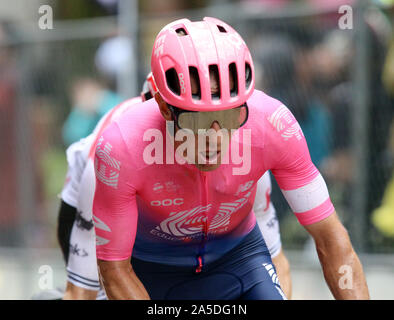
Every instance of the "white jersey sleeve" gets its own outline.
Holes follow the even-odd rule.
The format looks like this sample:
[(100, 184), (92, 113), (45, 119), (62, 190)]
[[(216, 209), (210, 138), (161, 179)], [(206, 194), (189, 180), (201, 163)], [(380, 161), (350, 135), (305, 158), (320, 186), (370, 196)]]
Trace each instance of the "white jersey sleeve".
[(73, 226), (70, 238), (70, 251), (67, 269), (67, 273), (68, 281), (79, 287), (91, 290), (99, 290), (100, 286), (97, 268), (96, 256), (95, 235), (92, 218), (92, 204), (95, 188), (95, 176), (93, 163), (90, 158), (87, 163), (80, 182), (80, 190), (78, 195), (77, 216)]
[(256, 220), (265, 241), (270, 253), (272, 258), (278, 255), (281, 249), (281, 241), (280, 234), (279, 223), (277, 218), (275, 209), (270, 198), (271, 194), (272, 187), (269, 170), (259, 179), (257, 185), (257, 189), (253, 209), (256, 216)]
[(69, 205), (76, 208), (78, 201), (78, 197), (82, 175), (85, 168), (87, 159), (86, 150), (89, 149), (94, 139), (94, 135), (89, 135), (89, 136), (78, 141), (69, 146), (66, 152), (68, 166), (66, 178), (63, 188), (61, 192), (61, 199)]

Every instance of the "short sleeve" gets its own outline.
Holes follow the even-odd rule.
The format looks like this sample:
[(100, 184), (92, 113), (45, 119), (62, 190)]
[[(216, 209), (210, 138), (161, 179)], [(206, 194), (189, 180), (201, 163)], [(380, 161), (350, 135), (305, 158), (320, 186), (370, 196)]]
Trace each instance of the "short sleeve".
[(96, 237), (96, 248), (97, 258), (103, 260), (124, 260), (131, 256), (136, 234), (138, 215), (136, 200), (136, 191), (132, 184), (133, 171), (128, 150), (117, 124), (113, 123), (108, 128), (104, 130), (102, 135), (98, 140), (95, 153), (94, 163), (95, 167), (96, 185), (95, 194), (93, 204), (93, 219), (95, 227)]
[(265, 119), (268, 123), (265, 139), (267, 141), (266, 150), (268, 154), (271, 171), (278, 183), (287, 201), (301, 224), (305, 225), (314, 223), (322, 220), (334, 212), (334, 208), (331, 202), (325, 181), (311, 160), (307, 144), (301, 128), (298, 122), (288, 108), (282, 104), (273, 110)]

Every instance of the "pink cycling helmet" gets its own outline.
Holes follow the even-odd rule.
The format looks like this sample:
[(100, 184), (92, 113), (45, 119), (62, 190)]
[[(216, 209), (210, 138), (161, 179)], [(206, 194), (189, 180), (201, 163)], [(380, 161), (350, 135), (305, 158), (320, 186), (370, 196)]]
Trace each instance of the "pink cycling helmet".
[[(216, 18), (205, 17), (203, 21), (193, 22), (187, 19), (177, 20), (164, 27), (157, 36), (153, 48), (151, 62), (151, 68), (158, 90), (165, 101), (169, 104), (179, 108), (194, 111), (212, 111), (228, 109), (239, 106), (245, 103), (254, 90), (254, 67), (249, 50), (241, 36), (229, 25)], [(219, 92), (212, 95), (210, 80), (212, 76), (216, 78), (219, 84)], [(198, 92), (192, 94), (190, 78), (192, 74), (196, 80)], [(233, 77), (234, 82), (230, 87), (230, 73)]]

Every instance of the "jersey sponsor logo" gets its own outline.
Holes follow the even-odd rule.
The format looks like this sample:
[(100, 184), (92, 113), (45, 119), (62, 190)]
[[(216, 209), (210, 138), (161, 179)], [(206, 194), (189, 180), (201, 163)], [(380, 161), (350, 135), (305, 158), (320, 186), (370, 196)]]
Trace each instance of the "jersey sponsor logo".
[(93, 222), (96, 228), (102, 230), (109, 232), (111, 232), (111, 230), (102, 220), (97, 217), (93, 215)]
[(235, 195), (236, 196), (238, 196), (240, 193), (248, 191), (253, 185), (254, 184), (254, 180), (250, 180), (252, 181), (249, 181), (245, 183), (240, 185)]
[(276, 216), (272, 218), (266, 223), (266, 226), (269, 228), (275, 228), (273, 227), (277, 226), (277, 222), (278, 220)]
[(77, 243), (74, 245), (70, 243), (70, 254), (72, 254), (80, 257), (84, 257), (88, 256), (88, 252), (84, 249), (82, 248), (78, 248), (78, 244)]
[(207, 217), (204, 213), (209, 211), (213, 205), (209, 204), (210, 205), (204, 206), (200, 205), (190, 210), (186, 210), (179, 212), (174, 212), (170, 213), (170, 217), (161, 222), (159, 226), (155, 228), (174, 236), (184, 236), (194, 234), (202, 231), (203, 227), (206, 222)]
[(214, 217), (212, 221), (209, 229), (215, 229), (223, 227), (229, 225), (231, 216), (237, 211), (241, 209), (248, 201), (249, 195), (250, 197), (251, 192), (249, 192), (243, 198), (239, 199), (232, 203), (222, 203), (218, 211), (218, 214)]
[(163, 191), (164, 190), (164, 186), (159, 182), (157, 183), (155, 183), (153, 187), (153, 191), (157, 193), (159, 193)]
[[(295, 136), (299, 140), (301, 140), (303, 135), (301, 128), (298, 123), (294, 118), (289, 110), (285, 105), (282, 105), (272, 113), (268, 118), (268, 120), (271, 124), (276, 130), (278, 132), (282, 132), (287, 126), (287, 128), (281, 135), (285, 141), (289, 140), (291, 137)], [(292, 124), (290, 123), (295, 122)]]
[(263, 210), (263, 211), (267, 211), (269, 209), (270, 205), (270, 198), (271, 190), (269, 187), (266, 191), (266, 195), (265, 193), (266, 199), (266, 205), (264, 209)]
[[(97, 217), (93, 215), (93, 221), (96, 228), (104, 231), (111, 232), (111, 230), (102, 220)], [(104, 245), (109, 243), (111, 241), (109, 240), (104, 238), (96, 234), (96, 246)]]
[(177, 199), (173, 199), (155, 200), (151, 201), (151, 206), (168, 206), (177, 205), (181, 205), (184, 203), (184, 199), (182, 198), (175, 198)]
[(277, 276), (274, 268), (272, 264), (266, 263), (261, 264), (263, 265), (269, 274), (273, 283), (279, 285), (279, 280)]
[[(205, 206), (200, 205), (190, 210), (186, 210), (178, 212), (174, 212), (170, 213), (170, 217), (161, 222), (159, 226), (156, 227), (157, 230), (161, 231), (173, 236), (180, 237), (193, 235), (202, 232), (204, 227), (207, 222), (207, 212), (211, 210), (213, 204)], [(230, 220), (232, 215), (243, 207), (248, 201), (251, 192), (248, 192), (244, 197), (233, 202), (225, 203), (221, 203), (217, 213), (213, 218), (210, 224), (208, 231), (217, 230), (230, 224)]]
[(285, 127), (285, 125), (284, 120), (288, 123), (292, 122), (291, 121), (291, 117), (289, 113), (289, 110), (283, 105), (282, 105), (273, 113), (272, 113), (268, 120), (278, 132), (282, 131)]
[(283, 298), (283, 299), (287, 300), (286, 296), (285, 295), (280, 287), (280, 285), (278, 277), (272, 264), (268, 263), (263, 263), (262, 265), (264, 266), (268, 273), (271, 278), (272, 281), (275, 285), (275, 287), (279, 293)]
[(173, 181), (168, 181), (164, 183), (164, 184), (160, 182), (155, 183), (152, 188), (153, 192), (158, 193), (160, 193), (165, 190), (169, 193), (178, 193), (181, 188), (181, 186)]
[(175, 183), (173, 182), (175, 181), (169, 181), (165, 183), (165, 185), (167, 192), (172, 193), (178, 192), (181, 188), (181, 186)]
[(87, 220), (82, 217), (82, 213), (81, 211), (77, 211), (77, 214), (75, 218), (75, 222), (77, 227), (78, 228), (82, 230), (88, 230), (88, 231), (92, 229), (94, 225), (93, 222), (93, 220)]
[(226, 38), (231, 44), (236, 46), (239, 49), (245, 44), (243, 40), (238, 34), (234, 33), (233, 33), (226, 37)]
[[(103, 137), (101, 137), (98, 142), (96, 149), (95, 167), (96, 175), (97, 179), (106, 185), (113, 188), (117, 189), (119, 177), (119, 173), (121, 164), (121, 162), (117, 160), (110, 156), (111, 151), (112, 147), (111, 144), (107, 143), (102, 148)], [(107, 170), (108, 165), (111, 169)]]
[(104, 245), (110, 242), (110, 240), (104, 238), (97, 235), (96, 236), (96, 246), (99, 246)]
[(296, 122), (290, 127), (284, 131), (281, 135), (284, 139), (286, 141), (292, 137), (294, 136), (298, 139), (296, 140), (301, 140), (303, 135), (301, 128), (298, 122)]
[(67, 175), (64, 183), (63, 188), (67, 186), (71, 180), (71, 177), (68, 175)]

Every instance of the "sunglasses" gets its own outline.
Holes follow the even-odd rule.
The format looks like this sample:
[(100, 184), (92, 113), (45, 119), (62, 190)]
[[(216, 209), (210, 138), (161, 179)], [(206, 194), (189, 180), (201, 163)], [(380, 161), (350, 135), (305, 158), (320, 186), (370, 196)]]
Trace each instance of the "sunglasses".
[(242, 105), (231, 109), (216, 111), (208, 111), (204, 112), (184, 110), (168, 104), (170, 110), (173, 116), (176, 126), (181, 129), (188, 129), (197, 135), (199, 129), (203, 129), (207, 130), (211, 128), (213, 122), (217, 122), (222, 129), (237, 129), (244, 125), (248, 118), (248, 107), (246, 103)]

